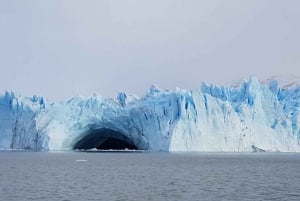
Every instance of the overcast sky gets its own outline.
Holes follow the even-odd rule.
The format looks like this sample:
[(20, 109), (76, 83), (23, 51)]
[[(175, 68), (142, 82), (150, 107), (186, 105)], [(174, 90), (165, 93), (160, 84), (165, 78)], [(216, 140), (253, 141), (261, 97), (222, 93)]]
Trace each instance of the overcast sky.
[(225, 83), (254, 75), (261, 79), (276, 75), (291, 75), (300, 76), (300, 0), (210, 0), (204, 1), (194, 0), (135, 0), (104, 1), (99, 0), (77, 1), (38, 0), (34, 1), (24, 0), (0, 0), (0, 94), (6, 90), (12, 90), (25, 95), (39, 94), (55, 100), (65, 99), (80, 94), (87, 96), (95, 92), (106, 97), (115, 97), (118, 91), (124, 91), (142, 96), (148, 89), (150, 85), (155, 84), (164, 89), (172, 89), (176, 87), (192, 89), (198, 88), (203, 81), (218, 84)]

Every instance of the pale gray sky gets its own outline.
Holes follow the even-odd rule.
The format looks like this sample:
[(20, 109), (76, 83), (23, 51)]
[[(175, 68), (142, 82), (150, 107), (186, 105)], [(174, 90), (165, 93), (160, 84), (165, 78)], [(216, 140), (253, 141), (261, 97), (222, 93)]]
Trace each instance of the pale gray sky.
[(68, 98), (78, 94), (90, 95), (94, 92), (107, 97), (115, 97), (118, 91), (123, 91), (143, 95), (148, 89), (150, 85), (155, 84), (163, 88), (172, 89), (176, 87), (192, 89), (199, 87), (202, 81), (219, 84), (242, 78), (247, 78), (251, 75), (255, 75), (261, 79), (275, 75), (293, 75), (300, 76), (300, 0), (294, 0), (184, 0), (180, 1), (172, 0), (114, 0), (108, 1), (102, 0), (77, 1), (37, 0), (33, 1), (25, 0), (0, 0), (0, 92), (7, 90), (12, 90), (25, 95), (39, 94), (54, 100)]

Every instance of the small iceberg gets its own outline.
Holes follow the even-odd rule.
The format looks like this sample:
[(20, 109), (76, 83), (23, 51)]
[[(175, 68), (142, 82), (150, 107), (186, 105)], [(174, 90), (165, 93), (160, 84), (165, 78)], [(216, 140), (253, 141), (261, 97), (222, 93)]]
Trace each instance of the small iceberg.
[(87, 162), (89, 160), (81, 159), (77, 159), (76, 162)]

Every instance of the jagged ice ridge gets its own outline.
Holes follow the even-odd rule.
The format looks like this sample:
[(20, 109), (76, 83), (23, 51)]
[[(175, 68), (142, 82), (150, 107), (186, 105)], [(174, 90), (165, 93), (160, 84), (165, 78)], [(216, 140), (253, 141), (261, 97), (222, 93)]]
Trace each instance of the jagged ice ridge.
[(276, 80), (271, 80), (267, 83), (258, 81), (254, 76), (236, 86), (216, 86), (203, 83), (199, 89), (193, 90), (176, 89), (175, 91), (162, 90), (152, 86), (146, 95), (140, 98), (121, 92), (116, 99), (109, 99), (94, 95), (88, 98), (76, 97), (64, 102), (51, 102), (41, 97), (23, 97), (12, 92), (7, 92), (0, 96), (0, 149), (63, 150), (101, 148), (110, 139), (115, 139), (131, 145), (137, 149), (159, 151), (219, 151), (238, 152), (261, 151), (277, 151), (300, 152), (300, 117), (299, 113), (300, 95), (300, 87), (298, 83), (282, 88)]

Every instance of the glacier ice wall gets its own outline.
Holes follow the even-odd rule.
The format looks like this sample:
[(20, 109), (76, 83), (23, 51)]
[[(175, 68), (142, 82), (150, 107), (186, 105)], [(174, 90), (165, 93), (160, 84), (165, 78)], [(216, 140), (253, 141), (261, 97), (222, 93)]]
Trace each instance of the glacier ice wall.
[[(45, 108), (45, 103), (43, 98), (35, 96), (29, 98), (25, 98), (19, 95), (16, 95), (12, 92), (7, 92), (0, 97), (0, 149), (21, 149), (40, 150), (48, 147), (48, 137), (46, 133), (47, 122), (41, 119), (39, 115)], [(39, 122), (36, 121), (40, 118)]]
[[(300, 151), (299, 141), (300, 137), (300, 120), (299, 116), (300, 86), (296, 84), (283, 87), (275, 80), (271, 80), (266, 84), (258, 81), (254, 76), (236, 86), (216, 86), (203, 83), (199, 89), (193, 90), (187, 90), (177, 89), (173, 91), (161, 90), (153, 86), (144, 97), (140, 98), (121, 92), (116, 99), (109, 99), (94, 95), (88, 98), (75, 97), (65, 102), (53, 103), (37, 97), (27, 98), (17, 97), (11, 93), (7, 93), (0, 97), (0, 149), (19, 148), (55, 150), (73, 149), (78, 141), (84, 139), (97, 140), (101, 139), (88, 137), (90, 134), (102, 129), (109, 129), (121, 135), (117, 136), (127, 140), (139, 149), (161, 151), (233, 151), (237, 152), (250, 151)], [(24, 142), (19, 144), (21, 137)], [(105, 135), (99, 132), (98, 135)]]

